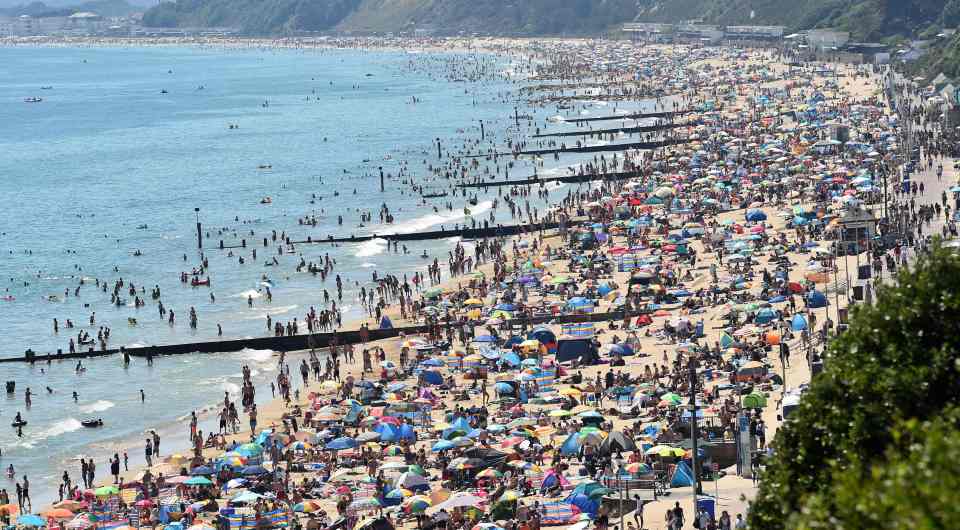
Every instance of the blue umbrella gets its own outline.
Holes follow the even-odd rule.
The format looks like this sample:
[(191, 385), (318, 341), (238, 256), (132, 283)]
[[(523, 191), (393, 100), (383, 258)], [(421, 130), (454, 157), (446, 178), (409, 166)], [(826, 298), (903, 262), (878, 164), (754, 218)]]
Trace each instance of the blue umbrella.
[(494, 342), (495, 340), (494, 336), (488, 335), (481, 335), (481, 336), (474, 337), (473, 342)]
[(439, 367), (444, 366), (444, 362), (441, 360), (437, 358), (431, 358), (420, 363), (425, 366), (435, 367)]
[(437, 452), (445, 450), (451, 449), (456, 446), (452, 441), (446, 440), (440, 440), (431, 447), (432, 451)]
[(253, 465), (245, 467), (241, 470), (241, 474), (246, 475), (258, 475), (267, 474), (268, 470), (261, 466), (257, 465)]
[(348, 437), (341, 437), (333, 440), (325, 445), (326, 449), (333, 450), (341, 450), (353, 448), (357, 446), (358, 444), (356, 440), (352, 438)]
[(214, 470), (208, 466), (199, 466), (192, 469), (190, 473), (192, 475), (211, 475), (215, 473), (215, 470)]

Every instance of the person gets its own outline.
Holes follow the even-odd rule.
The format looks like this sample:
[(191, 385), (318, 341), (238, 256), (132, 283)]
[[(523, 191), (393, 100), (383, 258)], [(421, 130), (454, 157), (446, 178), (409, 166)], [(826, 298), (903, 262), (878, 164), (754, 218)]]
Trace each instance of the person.
[(719, 524), (719, 530), (732, 530), (731, 525), (731, 521), (730, 516), (728, 512), (724, 510), (722, 512), (718, 522)]
[(251, 433), (254, 433), (256, 428), (257, 422), (257, 409), (256, 404), (252, 404), (249, 413), (249, 422), (251, 430)]
[(683, 509), (681, 507), (679, 502), (676, 502), (674, 507), (671, 511), (673, 515), (672, 519), (673, 521), (673, 529), (678, 530), (682, 528), (685, 522)]
[(116, 452), (110, 462), (110, 467), (112, 476), (113, 475), (114, 479), (113, 483), (117, 484), (119, 480), (120, 464), (120, 460), (119, 456)]
[(124, 471), (128, 471), (129, 470), (128, 465), (128, 455), (126, 451), (124, 451), (123, 455), (123, 459)]
[(32, 500), (30, 499), (29, 488), (29, 481), (26, 474), (23, 477), (22, 491), (23, 499), (24, 506), (28, 507), (29, 510), (32, 511)]
[(156, 430), (152, 430), (153, 448), (153, 452), (155, 456), (159, 456), (160, 437)]
[(739, 512), (736, 516), (736, 522), (734, 528), (737, 530), (746, 530), (747, 526), (746, 522), (743, 518), (741, 513), (740, 515)]
[(152, 441), (148, 438), (145, 445), (145, 457), (148, 467), (152, 465), (152, 456), (153, 454)]

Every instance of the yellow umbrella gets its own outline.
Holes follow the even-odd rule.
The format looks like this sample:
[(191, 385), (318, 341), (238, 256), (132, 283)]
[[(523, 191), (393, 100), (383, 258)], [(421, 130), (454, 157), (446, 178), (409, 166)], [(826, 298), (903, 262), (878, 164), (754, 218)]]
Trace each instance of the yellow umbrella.
[[(574, 387), (567, 387), (559, 390), (558, 392), (560, 395), (571, 396), (577, 396), (582, 395), (582, 391)], [(552, 412), (557, 412), (556, 410)]]
[(483, 301), (477, 298), (469, 298), (471, 299), (467, 299), (464, 303), (464, 305), (483, 305)]

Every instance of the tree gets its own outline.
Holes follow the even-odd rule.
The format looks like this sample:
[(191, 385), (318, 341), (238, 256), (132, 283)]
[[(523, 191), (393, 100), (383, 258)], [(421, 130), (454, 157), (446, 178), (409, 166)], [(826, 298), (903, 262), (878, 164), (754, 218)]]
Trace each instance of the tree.
[(886, 460), (867, 469), (860, 462), (834, 476), (829, 492), (816, 494), (807, 501), (802, 512), (792, 518), (790, 526), (802, 530), (811, 530), (823, 528), (842, 528), (846, 530), (926, 529), (957, 528), (960, 524), (960, 505), (955, 501), (960, 490), (960, 433), (955, 426), (958, 419), (957, 411), (953, 409), (946, 418), (939, 418), (929, 422), (907, 421), (894, 431), (894, 445), (887, 451)]
[(849, 330), (830, 345), (824, 372), (815, 378), (790, 421), (779, 431), (774, 442), (776, 456), (770, 460), (750, 515), (750, 528), (755, 529), (777, 529), (791, 526), (789, 522), (820, 494), (832, 492), (835, 478), (847, 470), (861, 468), (866, 474), (875, 463), (882, 463), (893, 440), (892, 427), (909, 420), (924, 421), (939, 414), (947, 407), (960, 404), (960, 256), (947, 249), (935, 248), (929, 256), (921, 257), (914, 266), (898, 274), (896, 286), (879, 288), (875, 306), (858, 308), (854, 313)]

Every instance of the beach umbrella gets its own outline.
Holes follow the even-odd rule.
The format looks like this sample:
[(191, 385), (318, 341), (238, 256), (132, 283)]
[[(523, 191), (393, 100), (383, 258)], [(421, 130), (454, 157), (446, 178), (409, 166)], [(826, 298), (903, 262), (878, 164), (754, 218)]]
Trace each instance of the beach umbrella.
[(455, 447), (454, 443), (448, 440), (441, 440), (440, 440), (432, 446), (431, 450), (435, 452), (451, 449)]
[(624, 468), (627, 472), (638, 475), (641, 475), (649, 473), (652, 471), (649, 465), (639, 462), (627, 464)]
[(329, 450), (340, 450), (351, 449), (357, 447), (358, 443), (354, 438), (346, 437), (341, 437), (333, 440), (327, 444), (326, 444), (325, 448)]
[(258, 465), (254, 465), (245, 467), (241, 470), (241, 474), (250, 476), (251, 475), (260, 475), (269, 473), (269, 471), (262, 466)]
[(31, 527), (38, 527), (46, 525), (46, 519), (38, 515), (30, 514), (20, 516), (17, 520), (17, 524), (19, 525)]
[(119, 494), (119, 489), (115, 486), (109, 485), (111, 486), (103, 486), (94, 490), (94, 494), (99, 497)]
[(433, 503), (430, 498), (423, 495), (417, 495), (407, 498), (402, 504), (402, 508), (408, 513), (421, 513), (431, 506)]
[(186, 480), (184, 484), (192, 486), (198, 486), (211, 485), (214, 483), (209, 479), (202, 476), (193, 476)]
[[(58, 502), (53, 505), (56, 508), (63, 508), (72, 511), (76, 511), (81, 508), (83, 504), (77, 501), (68, 499)], [(6, 505), (0, 506), (0, 513), (10, 513), (3, 511), (5, 507), (12, 506), (16, 509), (16, 505), (8, 504), (10, 505)]]
[(646, 456), (647, 455), (659, 456), (664, 457), (677, 456), (681, 457), (685, 455), (685, 450), (681, 448), (663, 445), (656, 445), (645, 451)]
[(247, 457), (261, 454), (263, 451), (263, 447), (258, 444), (252, 443), (245, 443), (236, 448), (234, 452), (238, 453), (240, 456)]
[(423, 296), (429, 299), (434, 299), (440, 297), (443, 293), (443, 289), (439, 287), (436, 287), (425, 290)]
[(43, 513), (43, 515), (48, 518), (59, 519), (66, 519), (74, 517), (75, 514), (72, 511), (65, 508), (54, 508)]
[(387, 493), (385, 497), (391, 499), (401, 499), (413, 496), (413, 491), (403, 488), (395, 488)]
[(190, 473), (192, 475), (213, 475), (216, 471), (212, 468), (208, 466), (199, 466), (192, 469)]
[(504, 474), (492, 468), (488, 468), (480, 472), (475, 476), (478, 478), (483, 478), (498, 479), (502, 477)]
[(348, 511), (357, 512), (362, 511), (375, 510), (381, 508), (381, 503), (374, 497), (368, 497), (355, 500), (347, 507)]

